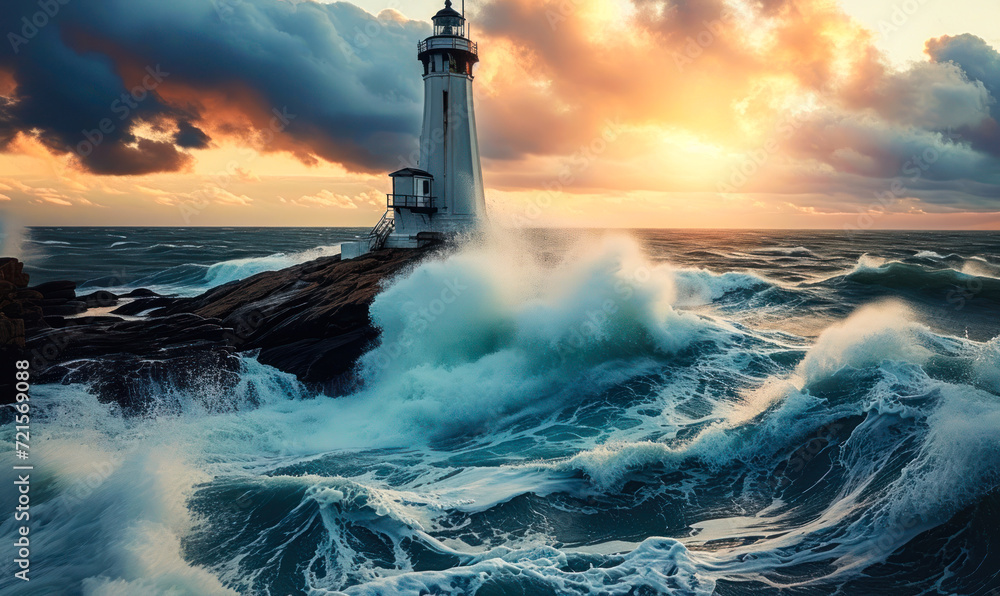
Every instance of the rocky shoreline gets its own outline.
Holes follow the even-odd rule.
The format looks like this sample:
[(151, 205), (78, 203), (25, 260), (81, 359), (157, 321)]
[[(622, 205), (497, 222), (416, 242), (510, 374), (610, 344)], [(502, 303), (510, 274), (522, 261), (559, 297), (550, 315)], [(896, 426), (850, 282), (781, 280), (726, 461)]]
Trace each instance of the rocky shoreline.
[[(52, 282), (31, 287), (22, 263), (13, 258), (0, 259), (0, 366), (11, 371), (14, 359), (29, 359), (34, 383), (85, 383), (102, 401), (115, 402), (130, 413), (141, 413), (159, 404), (156, 388), (169, 386), (175, 392), (207, 392), (234, 387), (240, 380), (241, 353), (255, 353), (260, 362), (291, 374), (312, 388), (332, 396), (348, 392), (359, 382), (354, 373), (356, 360), (378, 340), (379, 332), (369, 320), (370, 305), (387, 280), (411, 268), (436, 251), (427, 249), (384, 249), (349, 261), (329, 256), (278, 271), (266, 272), (212, 289), (195, 298), (162, 297), (146, 289), (119, 296), (105, 291), (78, 296), (74, 281)], [(3, 398), (9, 402), (14, 393), (4, 388)]]

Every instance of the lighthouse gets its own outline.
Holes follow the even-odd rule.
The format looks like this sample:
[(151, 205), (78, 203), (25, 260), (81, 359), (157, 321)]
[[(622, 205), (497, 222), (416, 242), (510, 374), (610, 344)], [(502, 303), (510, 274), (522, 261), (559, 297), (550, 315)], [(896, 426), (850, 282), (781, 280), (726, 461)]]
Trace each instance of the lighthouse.
[(423, 68), (424, 105), (418, 164), (390, 173), (392, 191), (387, 196), (387, 212), (364, 241), (341, 246), (343, 258), (350, 258), (381, 247), (413, 248), (473, 229), (485, 214), (485, 199), (473, 99), (473, 69), (478, 60), (478, 45), (469, 39), (464, 15), (453, 8), (451, 0), (446, 0), (445, 7), (433, 16), (433, 35), (418, 43), (417, 57)]

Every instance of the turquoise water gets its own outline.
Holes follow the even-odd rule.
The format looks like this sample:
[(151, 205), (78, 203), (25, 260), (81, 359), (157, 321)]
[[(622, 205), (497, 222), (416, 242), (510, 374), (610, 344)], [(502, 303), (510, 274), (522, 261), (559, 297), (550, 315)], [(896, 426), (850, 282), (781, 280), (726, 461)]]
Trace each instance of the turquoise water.
[[(183, 410), (128, 418), (78, 384), (35, 389), (38, 484), (35, 524), (37, 571), (29, 591), (6, 576), (0, 579), (4, 594), (60, 594), (989, 594), (1000, 586), (997, 526), (1000, 494), (1000, 235), (983, 233), (663, 231), (571, 231), (495, 232), (391, 281), (370, 309), (383, 338), (359, 363), (364, 388), (338, 399), (312, 394), (293, 378), (245, 356), (243, 382), (235, 389), (212, 386), (182, 397)], [(88, 229), (33, 229), (22, 245), (34, 280), (72, 278), (91, 288), (157, 287), (158, 291), (187, 295), (249, 274), (332, 253), (358, 230)], [(13, 520), (3, 519), (0, 534), (12, 536)]]

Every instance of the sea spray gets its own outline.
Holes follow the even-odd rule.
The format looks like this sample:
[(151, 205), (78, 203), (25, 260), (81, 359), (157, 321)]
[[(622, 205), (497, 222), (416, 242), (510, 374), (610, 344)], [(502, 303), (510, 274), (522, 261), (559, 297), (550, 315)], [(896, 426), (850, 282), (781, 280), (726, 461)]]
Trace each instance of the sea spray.
[[(918, 247), (940, 253), (976, 254), (912, 235), (897, 252), (886, 234), (846, 243), (828, 234), (687, 235), (677, 230), (640, 242), (588, 233), (581, 243), (537, 242), (529, 234), (467, 246), (390, 281), (371, 314), (385, 334), (363, 363), (366, 383), (357, 394), (335, 399), (315, 395), (289, 376), (247, 358), (237, 387), (129, 418), (77, 385), (39, 387), (39, 505), (47, 567), (38, 567), (43, 582), (69, 581), (94, 594), (405, 593), (711, 594), (715, 590), (739, 593), (766, 585), (790, 594), (834, 592), (872, 594), (903, 581), (916, 590), (975, 595), (996, 587), (994, 526), (997, 503), (997, 342), (966, 337), (970, 313), (991, 310), (989, 282), (958, 312), (944, 300), (950, 283), (932, 284), (938, 261), (909, 262)], [(861, 250), (917, 269), (878, 265), (869, 279), (850, 274)], [(862, 308), (905, 280), (907, 307), (882, 304)], [(795, 334), (785, 322), (808, 316), (818, 332)], [(463, 312), (465, 299), (490, 306), (484, 313)], [(940, 330), (945, 314), (962, 324), (955, 333)]]
[(931, 333), (927, 327), (915, 321), (915, 314), (901, 302), (883, 302), (863, 307), (851, 315), (846, 321), (832, 325), (823, 332), (797, 370), (810, 382), (829, 376), (845, 366), (860, 368), (875, 365), (885, 360), (890, 360), (924, 364), (933, 353), (921, 343)]
[(424, 265), (391, 284), (371, 306), (372, 321), (382, 330), (381, 344), (363, 357), (360, 366), (367, 385), (355, 407), (391, 414), (393, 432), (440, 437), (537, 415), (567, 399), (583, 399), (625, 379), (642, 373), (696, 342), (725, 341), (726, 333), (707, 319), (672, 308), (676, 296), (673, 268), (649, 263), (636, 243), (626, 238), (609, 238), (571, 252), (571, 257), (551, 265), (506, 248), (494, 249), (494, 239)]

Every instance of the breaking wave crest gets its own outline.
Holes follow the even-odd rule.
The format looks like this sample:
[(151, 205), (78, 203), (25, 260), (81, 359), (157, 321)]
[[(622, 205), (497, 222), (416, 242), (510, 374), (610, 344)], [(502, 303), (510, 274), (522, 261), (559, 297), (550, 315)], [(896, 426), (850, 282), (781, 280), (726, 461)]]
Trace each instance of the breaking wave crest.
[[(881, 593), (877, 577), (923, 573), (944, 592), (969, 593), (994, 581), (993, 545), (973, 530), (990, 517), (1000, 478), (1000, 343), (940, 335), (903, 302), (883, 301), (858, 309), (812, 338), (747, 325), (729, 316), (784, 288), (753, 273), (681, 268), (651, 260), (632, 239), (612, 237), (549, 254), (527, 249), (529, 243), (491, 237), (423, 264), (387, 284), (370, 309), (382, 339), (359, 363), (363, 384), (356, 394), (336, 399), (313, 394), (287, 376), (247, 358), (232, 410), (204, 409), (189, 399), (182, 411), (128, 419), (78, 386), (40, 387), (39, 431), (49, 437), (37, 454), (54, 490), (38, 504), (39, 523), (60, 530), (38, 540), (50, 566), (32, 587), (78, 582), (86, 594), (492, 594), (635, 594), (792, 593)], [(847, 275), (857, 282), (932, 275), (906, 263), (870, 263)], [(245, 263), (219, 269), (219, 278), (246, 273)], [(919, 546), (932, 538), (941, 548)]]

